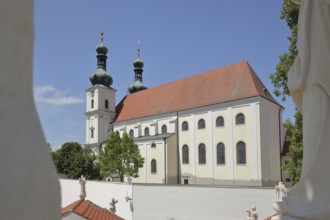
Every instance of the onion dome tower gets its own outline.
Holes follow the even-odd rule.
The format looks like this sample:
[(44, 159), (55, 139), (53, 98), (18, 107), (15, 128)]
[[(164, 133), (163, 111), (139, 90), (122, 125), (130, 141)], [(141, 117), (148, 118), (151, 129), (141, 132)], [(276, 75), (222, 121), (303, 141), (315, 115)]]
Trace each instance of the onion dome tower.
[(110, 88), (111, 84), (112, 86), (113, 80), (110, 74), (111, 73), (106, 72), (106, 65), (108, 49), (104, 44), (103, 41), (103, 31), (101, 34), (101, 42), (96, 48), (96, 50), (98, 54), (96, 57), (97, 57), (97, 67), (96, 72), (92, 73), (89, 78), (92, 84), (93, 85), (100, 84)]
[(135, 75), (135, 79), (134, 83), (130, 85), (128, 89), (130, 94), (131, 93), (132, 93), (144, 90), (148, 89), (146, 88), (148, 87), (144, 85), (142, 81), (142, 76), (144, 64), (140, 57), (140, 43), (138, 40), (138, 47), (137, 52), (138, 50), (138, 58), (133, 62)]
[(92, 85), (90, 88), (86, 89), (86, 146), (89, 146), (94, 152), (97, 156), (99, 154), (102, 144), (106, 141), (109, 136), (109, 132), (111, 131), (111, 124), (114, 120), (116, 116), (116, 90), (111, 87), (113, 80), (110, 74), (106, 70), (106, 64), (108, 48), (104, 45), (103, 40), (103, 31), (101, 34), (101, 43), (96, 47), (97, 55), (97, 68), (95, 72), (91, 74), (89, 78)]

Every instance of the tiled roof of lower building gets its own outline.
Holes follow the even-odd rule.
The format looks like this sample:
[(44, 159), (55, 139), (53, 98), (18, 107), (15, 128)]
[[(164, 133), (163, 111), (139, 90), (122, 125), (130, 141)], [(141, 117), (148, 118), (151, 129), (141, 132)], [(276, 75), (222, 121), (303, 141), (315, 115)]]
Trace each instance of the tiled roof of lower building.
[(80, 199), (76, 201), (65, 207), (61, 209), (61, 212), (62, 216), (68, 214), (72, 212), (85, 218), (89, 220), (125, 220), (108, 210), (99, 206), (88, 200), (82, 199)]

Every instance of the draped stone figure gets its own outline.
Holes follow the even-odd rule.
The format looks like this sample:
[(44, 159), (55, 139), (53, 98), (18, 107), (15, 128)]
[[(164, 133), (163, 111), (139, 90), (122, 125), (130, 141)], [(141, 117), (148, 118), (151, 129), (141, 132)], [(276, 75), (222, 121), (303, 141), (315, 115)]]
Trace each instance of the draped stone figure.
[(246, 209), (247, 214), (248, 212), (247, 220), (258, 220), (258, 214), (256, 210), (256, 207), (254, 206), (249, 209)]
[(1, 117), (0, 130), (0, 219), (7, 220), (25, 219), (34, 220), (50, 220), (61, 219), (60, 212), (60, 189), (58, 180), (43, 133), (34, 104), (33, 98), (32, 75), (34, 31), (33, 18), (33, 0), (5, 0), (0, 2), (0, 73), (1, 77), (0, 82), (0, 119)]
[(303, 115), (303, 149), (304, 153), (301, 177), (299, 182), (293, 186), (282, 202), (278, 202), (274, 204), (274, 208), (280, 215), (271, 219), (274, 220), (294, 220), (298, 219), (321, 220), (330, 220), (330, 177), (329, 173), (330, 149), (330, 0), (301, 0), (300, 3), (300, 12), (298, 22), (298, 37), (297, 41), (298, 55), (288, 74), (288, 84), (292, 98), (297, 108)]

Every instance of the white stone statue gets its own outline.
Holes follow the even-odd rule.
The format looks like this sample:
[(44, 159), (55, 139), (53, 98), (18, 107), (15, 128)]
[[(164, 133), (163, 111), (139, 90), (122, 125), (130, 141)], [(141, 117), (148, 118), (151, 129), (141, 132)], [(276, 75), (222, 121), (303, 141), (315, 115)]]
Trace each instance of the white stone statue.
[(285, 185), (281, 182), (279, 182), (279, 184), (275, 186), (275, 190), (278, 197), (278, 201), (282, 200), (281, 199), (281, 198), (286, 197), (289, 191), (289, 189), (285, 187)]
[(86, 196), (86, 189), (85, 187), (86, 183), (86, 179), (82, 174), (80, 179), (79, 177), (80, 191), (80, 198), (83, 198), (83, 200)]
[(116, 198), (112, 198), (111, 203), (110, 201), (110, 206), (109, 210), (114, 213), (116, 212), (116, 205), (118, 202), (119, 201), (114, 199)]
[(61, 219), (60, 210), (61, 198), (59, 181), (43, 133), (35, 107), (33, 97), (32, 77), (33, 57), (34, 29), (33, 18), (34, 4), (33, 0), (11, 0), (9, 1), (0, 1), (0, 103), (0, 115), (1, 119), (0, 128), (0, 145), (1, 149), (0, 158), (0, 219), (17, 219), (52, 220)]
[(330, 156), (330, 48), (330, 0), (302, 0), (300, 6), (300, 11), (298, 23), (298, 36), (297, 41), (298, 55), (288, 74), (288, 84), (292, 98), (297, 108), (303, 115), (303, 149), (304, 153), (301, 177), (299, 182), (291, 188), (289, 193), (282, 201), (274, 204), (274, 208), (280, 215), (271, 219), (274, 220), (295, 220), (299, 219), (320, 220), (330, 220), (330, 178), (328, 164)]
[(258, 215), (256, 209), (256, 207), (254, 206), (249, 209), (246, 209), (247, 214), (248, 212), (247, 220), (258, 220)]

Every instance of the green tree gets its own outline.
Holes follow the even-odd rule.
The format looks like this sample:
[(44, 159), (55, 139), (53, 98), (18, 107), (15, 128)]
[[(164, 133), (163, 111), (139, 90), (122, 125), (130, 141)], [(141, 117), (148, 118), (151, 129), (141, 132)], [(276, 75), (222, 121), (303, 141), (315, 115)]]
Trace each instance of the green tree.
[(100, 179), (100, 174), (98, 165), (95, 161), (96, 157), (90, 148), (82, 148), (80, 144), (76, 142), (68, 142), (63, 144), (61, 148), (56, 151), (52, 153), (53, 160), (58, 173), (66, 174), (70, 178), (79, 178), (82, 174), (88, 179)]
[(127, 175), (134, 177), (138, 177), (138, 168), (143, 167), (144, 162), (144, 158), (140, 154), (139, 150), (136, 144), (135, 145), (132, 138), (131, 138), (125, 133), (121, 139), (118, 131), (116, 131), (111, 134), (103, 151), (101, 151), (99, 161), (100, 159), (100, 165), (101, 175), (104, 177), (110, 176), (113, 177), (119, 177), (121, 182), (125, 181), (124, 180), (124, 176)]
[(292, 179), (293, 184), (297, 183), (299, 181), (301, 173), (303, 154), (303, 149), (302, 140), (303, 136), (302, 131), (302, 114), (298, 111), (296, 111), (295, 116), (295, 124), (292, 124), (290, 120), (287, 120), (284, 124), (286, 131), (286, 137), (288, 142), (289, 140), (291, 147), (290, 145), (289, 155), (291, 159), (288, 163), (283, 166), (283, 169), (287, 170), (289, 175)]
[(281, 19), (285, 19), (291, 31), (291, 36), (288, 36), (289, 42), (290, 40), (289, 51), (283, 54), (279, 57), (280, 61), (276, 66), (276, 70), (275, 73), (270, 74), (270, 78), (275, 88), (274, 92), (276, 96), (281, 96), (282, 100), (285, 101), (286, 97), (290, 95), (287, 83), (288, 78), (287, 77), (288, 72), (294, 61), (298, 53), (296, 45), (297, 39), (297, 28), (299, 13), (299, 6), (291, 2), (291, 0), (284, 0), (283, 2), (281, 14)]
[[(281, 97), (284, 102), (290, 94), (287, 83), (288, 77), (288, 72), (298, 54), (298, 51), (296, 46), (297, 40), (297, 29), (299, 13), (299, 6), (295, 4), (290, 0), (284, 0), (283, 3), (281, 13), (281, 19), (285, 19), (291, 31), (291, 36), (288, 36), (288, 40), (290, 41), (289, 47), (287, 52), (283, 54), (279, 57), (279, 62), (276, 66), (276, 70), (275, 73), (270, 74), (270, 78), (275, 88), (274, 92), (276, 96)], [(289, 155), (292, 159), (283, 168), (287, 170), (289, 175), (292, 179), (294, 183), (298, 182), (300, 177), (303, 154), (302, 131), (302, 114), (296, 110), (295, 117), (295, 122), (293, 125), (289, 119), (284, 124), (286, 131), (286, 136), (290, 144), (290, 148)]]

